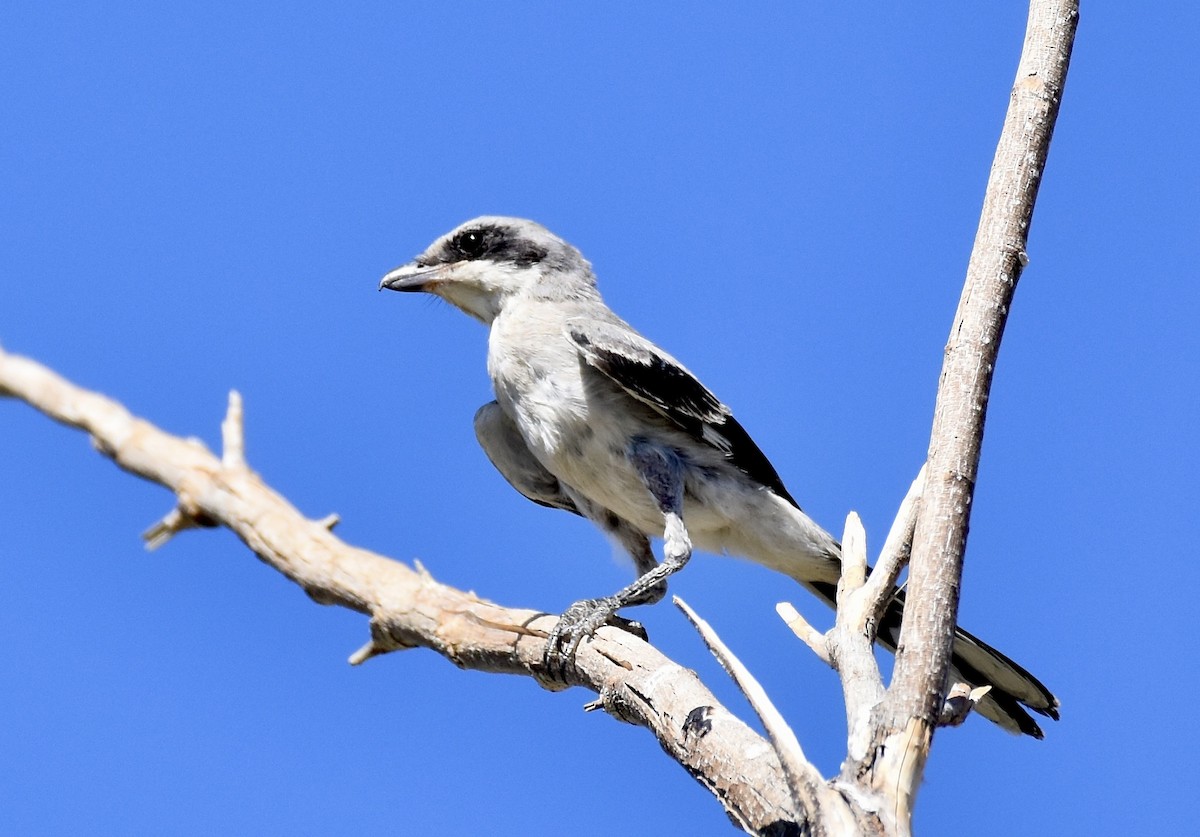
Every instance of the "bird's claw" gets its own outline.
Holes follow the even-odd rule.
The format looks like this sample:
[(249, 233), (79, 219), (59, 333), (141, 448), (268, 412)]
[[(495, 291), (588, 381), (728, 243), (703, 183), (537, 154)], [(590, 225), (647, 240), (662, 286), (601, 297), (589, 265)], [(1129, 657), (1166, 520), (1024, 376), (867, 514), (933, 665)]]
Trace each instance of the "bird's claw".
[(634, 634), (645, 640), (647, 636), (645, 629), (640, 623), (616, 616), (616, 612), (623, 604), (615, 597), (582, 600), (574, 603), (561, 615), (558, 622), (550, 632), (543, 657), (543, 680), (549, 685), (564, 687), (568, 685), (567, 676), (569, 666), (573, 664), (576, 652), (581, 643), (592, 636), (600, 627), (610, 624)]

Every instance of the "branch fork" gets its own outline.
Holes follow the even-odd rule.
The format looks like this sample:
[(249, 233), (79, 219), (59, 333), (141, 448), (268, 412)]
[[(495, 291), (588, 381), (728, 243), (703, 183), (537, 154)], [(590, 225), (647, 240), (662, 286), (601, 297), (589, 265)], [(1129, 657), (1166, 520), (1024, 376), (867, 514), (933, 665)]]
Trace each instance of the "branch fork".
[(838, 585), (835, 625), (826, 633), (819, 632), (788, 602), (777, 604), (777, 612), (793, 632), (822, 660), (837, 672), (843, 686), (848, 726), (848, 753), (852, 760), (864, 759), (870, 738), (872, 712), (884, 696), (884, 684), (873, 649), (876, 632), (888, 604), (895, 594), (895, 584), (909, 559), (913, 532), (926, 473), (923, 466), (903, 500), (884, 545), (876, 569), (868, 573), (865, 531), (858, 515), (852, 511), (847, 517), (842, 542), (842, 573)]

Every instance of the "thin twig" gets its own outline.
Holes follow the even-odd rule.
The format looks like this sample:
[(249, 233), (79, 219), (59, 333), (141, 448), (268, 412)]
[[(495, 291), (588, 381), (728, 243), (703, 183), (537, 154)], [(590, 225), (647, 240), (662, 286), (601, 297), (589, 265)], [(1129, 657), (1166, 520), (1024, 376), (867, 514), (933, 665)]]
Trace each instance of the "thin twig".
[(802, 640), (822, 661), (831, 666), (833, 665), (829, 652), (825, 634), (816, 630), (790, 602), (781, 602), (776, 605), (777, 613), (798, 638)]
[(867, 604), (868, 613), (874, 624), (878, 624), (884, 612), (887, 603), (894, 594), (893, 589), (900, 574), (908, 563), (911, 551), (912, 539), (927, 467), (923, 464), (900, 506), (881, 551), (879, 560), (863, 589)]
[(673, 601), (700, 634), (706, 645), (738, 686), (762, 722), (774, 749), (782, 765), (789, 789), (798, 808), (808, 813), (815, 825), (820, 817), (824, 780), (814, 766), (808, 761), (796, 736), (773, 704), (760, 684), (723, 642), (707, 622), (702, 619), (679, 597), (675, 596)]
[(226, 416), (222, 424), (222, 463), (225, 468), (246, 468), (244, 433), (244, 418), (242, 398), (236, 390), (230, 390)]

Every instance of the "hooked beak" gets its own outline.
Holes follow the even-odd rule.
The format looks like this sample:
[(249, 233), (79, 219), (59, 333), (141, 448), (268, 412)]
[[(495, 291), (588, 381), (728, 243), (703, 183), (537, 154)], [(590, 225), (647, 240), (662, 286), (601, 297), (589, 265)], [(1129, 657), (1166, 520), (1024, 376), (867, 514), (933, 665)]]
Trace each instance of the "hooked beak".
[(384, 276), (380, 282), (379, 290), (386, 289), (403, 292), (418, 292), (430, 290), (429, 286), (439, 278), (445, 266), (441, 265), (429, 267), (421, 266), (414, 262), (410, 262), (391, 271)]

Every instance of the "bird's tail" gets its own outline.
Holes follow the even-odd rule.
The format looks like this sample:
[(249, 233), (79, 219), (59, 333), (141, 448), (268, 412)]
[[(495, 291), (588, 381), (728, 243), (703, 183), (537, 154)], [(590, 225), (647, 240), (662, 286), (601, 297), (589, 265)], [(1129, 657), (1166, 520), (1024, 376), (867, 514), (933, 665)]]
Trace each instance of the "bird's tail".
[[(1010, 732), (1027, 734), (1039, 739), (1043, 738), (1042, 731), (1027, 709), (1055, 720), (1059, 719), (1059, 701), (1043, 684), (1020, 665), (961, 628), (956, 627), (952, 658), (952, 678), (975, 687), (987, 685), (993, 688), (975, 706), (976, 711)], [(905, 599), (902, 590), (898, 590), (889, 604), (877, 632), (879, 643), (894, 653), (896, 649)], [(831, 606), (836, 605), (836, 585), (823, 582), (807, 582), (806, 586)]]

